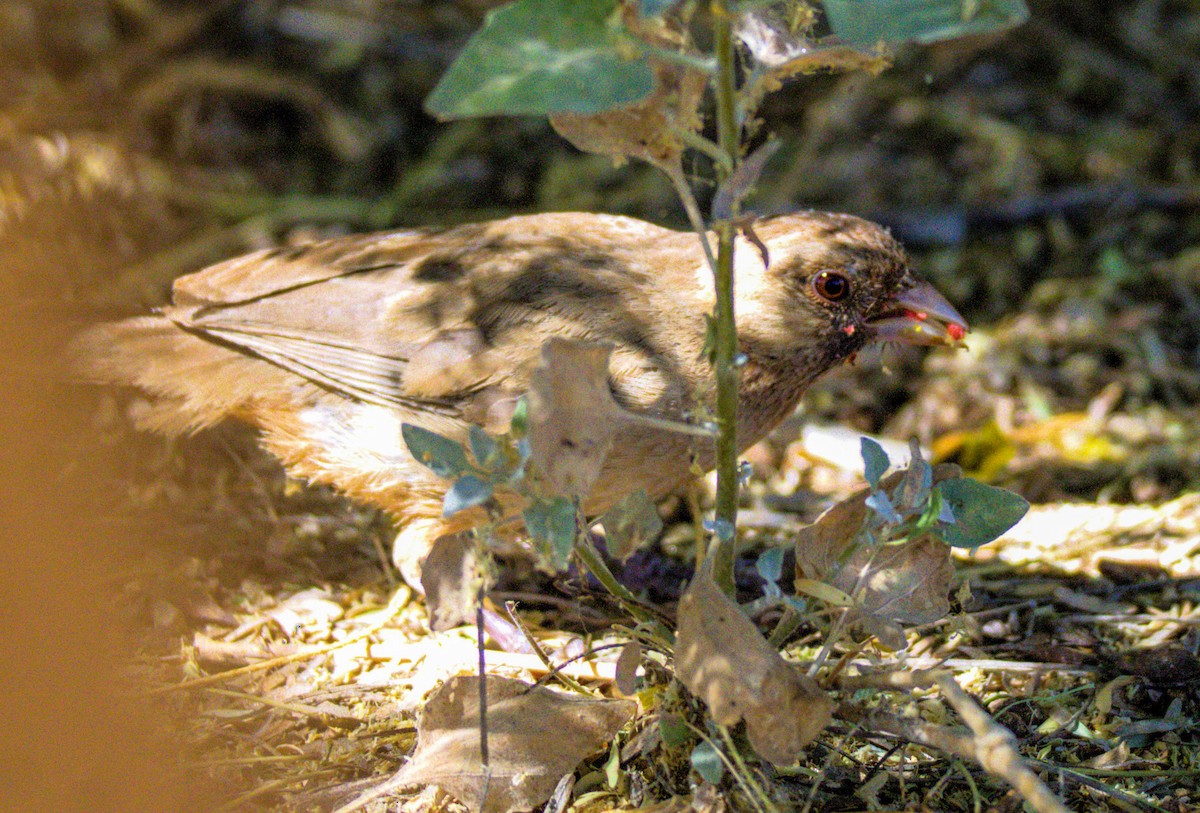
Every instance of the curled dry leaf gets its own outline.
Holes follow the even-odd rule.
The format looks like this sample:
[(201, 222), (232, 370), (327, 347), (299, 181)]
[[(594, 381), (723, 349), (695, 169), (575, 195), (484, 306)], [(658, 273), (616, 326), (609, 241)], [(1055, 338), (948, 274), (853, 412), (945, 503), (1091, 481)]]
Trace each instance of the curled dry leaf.
[(677, 676), (691, 692), (704, 699), (717, 723), (729, 726), (745, 718), (749, 742), (762, 757), (777, 765), (793, 764), (804, 748), (825, 728), (832, 716), (833, 704), (816, 683), (782, 658), (737, 606), (717, 586), (703, 568), (679, 602), (675, 659)]
[[(642, 159), (671, 173), (679, 170), (684, 147), (680, 132), (698, 132), (702, 124), (699, 109), (708, 80), (705, 72), (676, 63), (662, 61), (650, 56), (654, 74), (654, 89), (649, 96), (633, 104), (589, 115), (567, 113), (551, 115), (548, 119), (555, 130), (579, 149), (590, 153)], [(629, 3), (625, 5), (625, 24), (636, 37), (651, 46), (668, 51), (685, 51), (688, 47), (688, 39), (682, 25), (668, 17), (639, 18)]]
[(479, 700), (479, 678), (475, 676), (452, 677), (430, 697), (418, 727), (418, 744), (412, 758), (387, 785), (392, 788), (433, 783), (457, 798), (474, 813), (508, 813), (535, 808), (549, 799), (561, 777), (574, 769), (582, 759), (605, 745), (636, 711), (636, 703), (628, 700), (608, 700), (567, 695), (512, 679), (486, 676), (488, 734), (490, 761), (486, 768), (480, 763)]
[(421, 570), (421, 585), (425, 592), (431, 631), (438, 632), (474, 622), (476, 605), (486, 576), (478, 546), (468, 532), (440, 537), (424, 560)]
[(608, 360), (612, 346), (553, 337), (542, 346), (541, 363), (533, 374), (529, 396), (529, 437), (532, 460), (557, 494), (582, 497), (599, 475), (612, 441), (621, 412), (611, 393), (608, 383)]
[[(868, 510), (867, 501), (872, 491), (868, 487), (828, 509), (813, 524), (798, 531), (795, 546), (797, 578), (823, 582), (852, 597), (854, 602), (851, 610), (870, 632), (879, 635), (890, 646), (903, 644), (903, 637), (897, 638), (893, 623), (919, 624), (937, 620), (949, 611), (948, 597), (953, 570), (949, 558), (949, 546), (930, 535), (915, 537), (898, 544), (857, 544)], [(881, 481), (881, 490), (891, 493), (909, 474), (906, 470), (892, 473)], [(934, 468), (933, 483), (959, 475), (959, 467), (945, 463)]]

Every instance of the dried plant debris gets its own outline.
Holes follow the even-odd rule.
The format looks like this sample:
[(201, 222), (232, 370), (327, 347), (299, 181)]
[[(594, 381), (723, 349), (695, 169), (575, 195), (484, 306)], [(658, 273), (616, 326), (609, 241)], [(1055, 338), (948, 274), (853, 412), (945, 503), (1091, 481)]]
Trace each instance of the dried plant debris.
[(548, 800), (564, 774), (574, 770), (582, 759), (606, 745), (637, 710), (636, 702), (567, 695), (516, 680), (494, 676), (485, 677), (488, 762), (481, 761), (480, 677), (463, 675), (449, 680), (428, 699), (418, 730), (418, 745), (410, 760), (384, 787), (371, 792), (338, 812), (354, 811), (386, 791), (413, 785), (435, 784), (465, 804), (472, 813), (510, 813), (534, 808)]
[(542, 363), (534, 373), (529, 398), (529, 435), (533, 462), (558, 494), (582, 497), (599, 475), (611, 445), (621, 410), (614, 399), (608, 385), (608, 361), (612, 348), (594, 343), (552, 338), (542, 347)]
[(675, 656), (676, 674), (687, 688), (707, 703), (714, 720), (729, 727), (745, 719), (748, 739), (760, 756), (779, 766), (793, 764), (807, 746), (830, 722), (834, 704), (812, 679), (802, 674), (796, 666), (783, 660), (776, 649), (766, 641), (743, 611), (718, 588), (708, 574), (701, 570), (679, 603)]

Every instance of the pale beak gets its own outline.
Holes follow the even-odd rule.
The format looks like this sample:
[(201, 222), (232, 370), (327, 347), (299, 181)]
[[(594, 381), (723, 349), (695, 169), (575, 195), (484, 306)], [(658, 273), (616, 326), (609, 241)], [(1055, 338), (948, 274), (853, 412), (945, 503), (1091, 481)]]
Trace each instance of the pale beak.
[(953, 346), (960, 345), (968, 329), (967, 323), (949, 302), (930, 284), (922, 281), (895, 295), (886, 312), (867, 321), (877, 332), (875, 337), (877, 341), (893, 341), (910, 345)]

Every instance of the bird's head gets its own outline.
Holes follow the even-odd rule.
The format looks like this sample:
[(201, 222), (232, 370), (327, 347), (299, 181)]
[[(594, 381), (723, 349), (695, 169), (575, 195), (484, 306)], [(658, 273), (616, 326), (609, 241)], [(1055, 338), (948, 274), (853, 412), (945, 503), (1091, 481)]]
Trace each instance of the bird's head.
[(753, 358), (799, 367), (809, 381), (875, 341), (916, 345), (959, 346), (967, 330), (966, 322), (946, 299), (929, 284), (913, 276), (905, 252), (898, 242), (882, 227), (854, 216), (806, 212), (760, 220), (752, 227), (766, 254), (747, 237), (738, 244), (735, 286), (739, 335), (743, 348)]

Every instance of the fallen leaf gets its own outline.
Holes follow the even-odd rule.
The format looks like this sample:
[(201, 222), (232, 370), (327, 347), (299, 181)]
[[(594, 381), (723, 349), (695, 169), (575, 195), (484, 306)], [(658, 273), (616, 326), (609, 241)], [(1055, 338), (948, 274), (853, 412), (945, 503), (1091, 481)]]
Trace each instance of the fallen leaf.
[(529, 438), (532, 460), (556, 493), (568, 496), (584, 496), (599, 475), (612, 441), (621, 412), (608, 386), (608, 360), (612, 346), (554, 337), (546, 341), (542, 348), (541, 363), (533, 373), (529, 398)]
[(687, 688), (706, 702), (715, 721), (728, 727), (745, 718), (749, 742), (762, 757), (777, 765), (790, 765), (831, 720), (833, 704), (817, 684), (781, 657), (743, 613), (715, 584), (709, 574), (701, 569), (679, 603), (675, 658), (676, 674)]
[(423, 562), (421, 570), (421, 585), (425, 592), (431, 631), (439, 632), (464, 624), (473, 624), (485, 573), (480, 560), (478, 546), (469, 533), (459, 533), (439, 538)]
[(628, 700), (608, 700), (564, 694), (516, 680), (494, 676), (486, 676), (488, 738), (490, 759), (486, 768), (480, 763), (479, 700), (479, 676), (459, 676), (451, 678), (428, 699), (418, 730), (418, 745), (411, 759), (388, 784), (392, 787), (433, 783), (454, 796), (474, 813), (508, 813), (535, 808), (549, 799), (561, 777), (574, 769), (580, 761), (605, 745), (636, 711), (636, 703)]
[[(873, 633), (895, 648), (903, 647), (903, 636), (897, 637), (895, 623), (920, 624), (939, 619), (949, 611), (948, 597), (953, 571), (949, 558), (949, 546), (929, 533), (892, 544), (866, 544), (861, 535), (873, 489), (866, 488), (830, 508), (813, 523), (798, 532), (795, 543), (796, 579), (821, 582), (852, 598), (851, 612)], [(908, 470), (900, 470), (881, 479), (881, 491), (890, 492), (906, 481)], [(934, 483), (958, 476), (959, 469), (950, 463), (934, 467), (932, 478)]]

